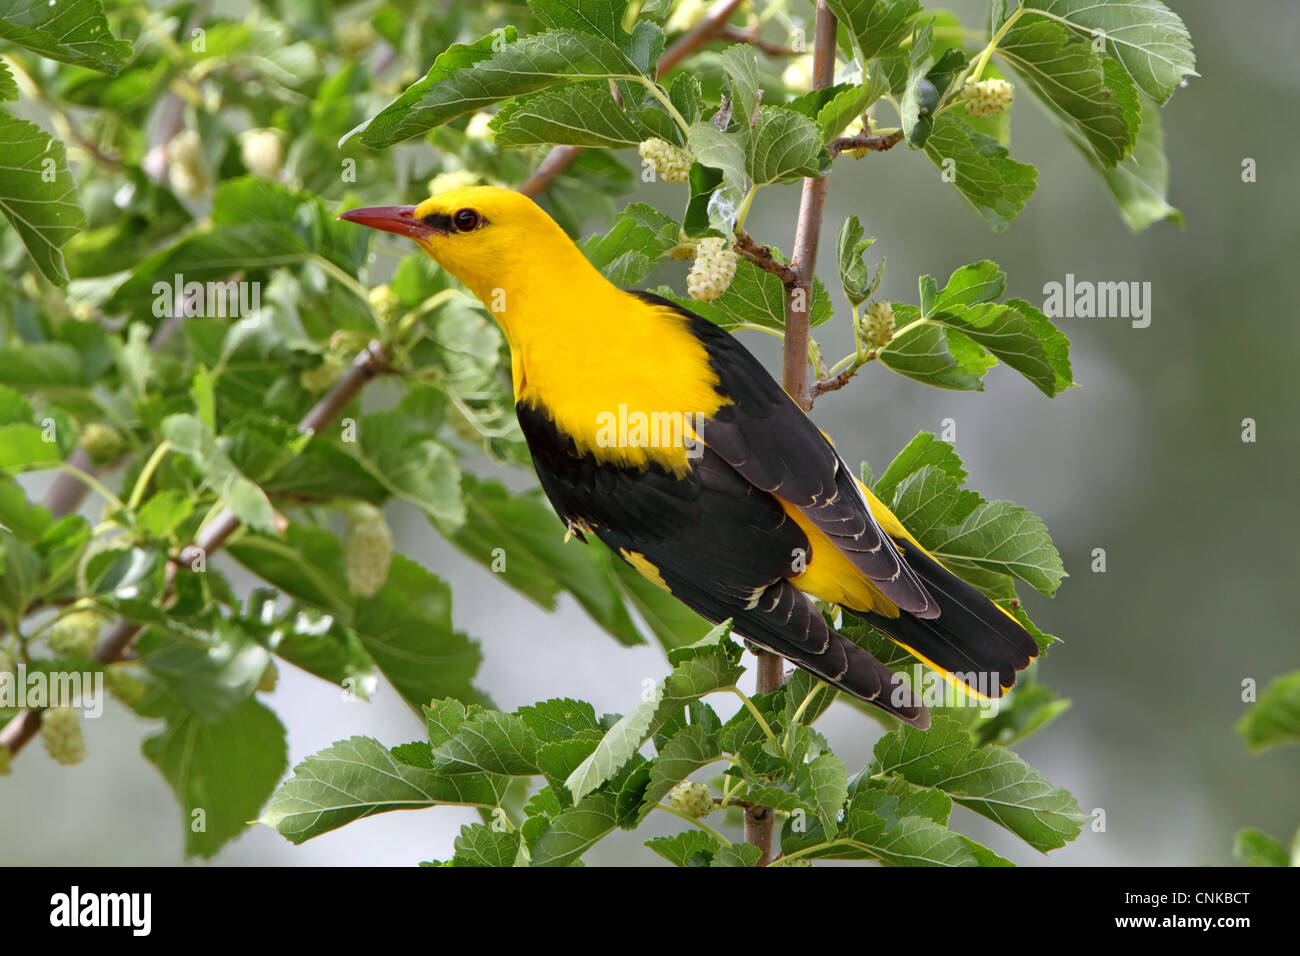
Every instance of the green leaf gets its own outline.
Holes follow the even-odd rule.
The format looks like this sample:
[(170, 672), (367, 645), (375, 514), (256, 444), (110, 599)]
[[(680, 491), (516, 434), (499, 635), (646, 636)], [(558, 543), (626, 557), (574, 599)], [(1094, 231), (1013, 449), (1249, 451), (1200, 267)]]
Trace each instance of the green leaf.
[(1131, 154), (1113, 168), (1105, 168), (1087, 148), (1084, 153), (1095, 168), (1118, 206), (1121, 215), (1130, 229), (1138, 232), (1163, 219), (1171, 219), (1182, 226), (1183, 214), (1168, 202), (1168, 162), (1165, 155), (1162, 122), (1159, 111), (1149, 99), (1141, 98), (1141, 126)]
[(1292, 865), (1290, 858), (1285, 848), (1276, 840), (1256, 828), (1245, 828), (1237, 832), (1234, 842), (1233, 854), (1244, 863), (1258, 867), (1288, 867)]
[(589, 794), (577, 802), (575, 806), (556, 815), (539, 834), (528, 841), (532, 866), (565, 866), (575, 861), (601, 838), (617, 827), (616, 798), (614, 794), (601, 790)]
[(750, 132), (746, 155), (746, 171), (752, 185), (761, 186), (806, 177), (815, 177), (825, 173), (830, 158), (822, 146), (822, 131), (816, 123), (796, 111), (780, 107), (763, 106), (758, 109), (758, 123)]
[(621, 108), (611, 93), (607, 81), (595, 83), (580, 83), (510, 100), (498, 111), (491, 123), (497, 145), (515, 147), (546, 144), (559, 144), (601, 148), (622, 148), (636, 145), (651, 136), (650, 130), (631, 113)]
[(1059, 119), (1069, 125), (1088, 146), (1099, 163), (1110, 169), (1131, 152), (1140, 122), (1137, 92), (1132, 80), (1117, 63), (1094, 52), (1090, 43), (1060, 24), (1029, 15), (1018, 20), (999, 45), (998, 52), (1021, 76), (1030, 90)]
[(190, 457), (201, 470), (205, 482), (227, 507), (248, 527), (267, 532), (275, 532), (274, 511), (264, 491), (238, 471), (226, 453), (218, 444), (211, 430), (195, 416), (175, 413), (162, 422), (161, 433), (180, 452)]
[(828, 832), (833, 831), (837, 825), (839, 815), (847, 798), (848, 775), (842, 761), (832, 753), (825, 752), (813, 759), (808, 765), (811, 777), (810, 789), (814, 799), (814, 805), (823, 828)]
[(182, 809), (186, 854), (210, 858), (228, 841), (239, 835), (267, 801), (287, 766), (287, 748), (284, 729), (274, 714), (256, 701), (249, 698), (215, 723), (205, 722), (190, 714), (179, 714), (168, 719), (165, 729), (143, 741), (144, 756), (157, 766), (174, 791)]
[(677, 867), (707, 867), (722, 847), (715, 838), (701, 830), (689, 829), (670, 837), (657, 837), (645, 842), (645, 846)]
[(452, 865), (460, 867), (510, 867), (514, 865), (520, 847), (521, 835), (518, 831), (496, 830), (482, 824), (464, 825), (454, 843), (455, 851)]
[(642, 700), (610, 729), (590, 756), (564, 781), (575, 799), (580, 799), (617, 773), (636, 753), (644, 742), (672, 715), (702, 696), (732, 685), (743, 671), (733, 660), (727, 648), (720, 646), (704, 647), (694, 656), (681, 661), (664, 680), (642, 695)]
[(1186, 76), (1197, 76), (1190, 36), (1182, 20), (1159, 0), (1109, 0), (1101, 4), (1094, 0), (1025, 0), (1024, 7), (1079, 31), (1092, 41), (1099, 33), (1105, 36), (1107, 48), (1124, 66), (1143, 93), (1160, 103), (1165, 102)]
[(858, 49), (863, 64), (881, 54), (890, 52), (912, 33), (911, 18), (921, 9), (918, 0), (829, 0), (829, 6), (836, 16), (848, 29)]
[(757, 866), (762, 854), (761, 848), (745, 843), (733, 843), (722, 847), (714, 854), (709, 865), (713, 867), (733, 867), (752, 868)]
[(632, 203), (620, 212), (604, 235), (591, 236), (583, 246), (584, 255), (612, 282), (622, 287), (631, 287), (640, 282), (653, 271), (661, 257), (678, 244), (680, 226), (677, 222), (644, 203)]
[(980, 568), (1017, 577), (1047, 595), (1053, 594), (1066, 575), (1059, 555), (1042, 520), (1020, 506), (1004, 501), (982, 503), (958, 526), (937, 531), (926, 545), (935, 557), (944, 562), (955, 561), (971, 563)]
[[(63, 145), (33, 124), (0, 111), (0, 151), (6, 159), (0, 167), (0, 210), (22, 241), (43, 276), (56, 285), (67, 286), (68, 276), (61, 249), (78, 231), (85, 228), (86, 220), (78, 203), (76, 185), (66, 163), (66, 155)], [(4, 36), (4, 21), (0, 19), (0, 36)]]
[(876, 283), (872, 281), (870, 271), (862, 259), (862, 255), (875, 242), (874, 238), (865, 238), (865, 230), (856, 215), (850, 215), (842, 225), (837, 242), (837, 259), (841, 282), (845, 296), (853, 307), (858, 307), (873, 293)]
[[(980, 388), (984, 371), (995, 363), (990, 354), (1020, 372), (1049, 397), (1073, 385), (1068, 340), (1041, 312), (1019, 298), (996, 304), (1005, 287), (1005, 276), (993, 262), (985, 261), (957, 269), (941, 292), (930, 275), (920, 278), (920, 310), (903, 307), (896, 309), (897, 320), (910, 329), (897, 336), (881, 354), (882, 361), (901, 373), (934, 384), (956, 388)], [(924, 330), (929, 323), (945, 328), (939, 336)]]
[(104, 7), (100, 0), (59, 0), (55, 3), (20, 0), (0, 0), (0, 37), (50, 59), (85, 67), (114, 75), (126, 64), (132, 53), (131, 43), (114, 39), (109, 29)]
[(1300, 743), (1300, 671), (1295, 671), (1275, 679), (1237, 724), (1238, 731), (1244, 736), (1251, 752), (1258, 753), (1271, 747), (1287, 744)]
[[(691, 173), (692, 207), (702, 198), (707, 217), (708, 226), (724, 236), (732, 236), (737, 211), (750, 185), (746, 144), (740, 136), (717, 129), (711, 121), (698, 121), (690, 125), (687, 136), (687, 146), (697, 165), (711, 168), (721, 173), (721, 179), (701, 184), (703, 188), (698, 190), (694, 168)], [(689, 232), (691, 215), (688, 207), (687, 228)]]
[(46, 467), (62, 461), (64, 457), (57, 442), (47, 441), (45, 429), (33, 424), (9, 424), (0, 426), (0, 469), (12, 471)]
[(1003, 231), (1023, 208), (1036, 187), (1037, 171), (1033, 166), (1011, 160), (1005, 147), (996, 140), (975, 131), (950, 109), (935, 118), (931, 132), (925, 143), (925, 152), (941, 170), (953, 176), (952, 182), (964, 198), (996, 233)]
[(19, 96), (18, 88), (14, 78), (6, 63), (0, 60), (0, 100), (17, 100)]
[(518, 39), (512, 26), (470, 45), (454, 45), (437, 58), (426, 77), (408, 88), (401, 96), (346, 137), (359, 133), (362, 144), (374, 148), (385, 148), (463, 115), (515, 96), (585, 79), (642, 79), (640, 70), (618, 47), (608, 40), (567, 30), (552, 30)]
[[(764, 270), (746, 258), (740, 258), (731, 283), (723, 294), (708, 303), (677, 295), (671, 288), (662, 287), (657, 291), (691, 311), (729, 331), (750, 325), (784, 332), (785, 320), (786, 290), (780, 278)], [(834, 313), (828, 293), (819, 279), (815, 279), (809, 309), (810, 326), (814, 328), (828, 321)], [(773, 250), (775, 256), (780, 259), (779, 251)]]
[(525, 776), (540, 773), (537, 758), (538, 739), (521, 717), (492, 710), (482, 710), (467, 720), (452, 737), (432, 748), (434, 769), (447, 774), (484, 773), (511, 776)]
[(1016, 754), (999, 746), (975, 748), (968, 733), (953, 719), (939, 716), (928, 732), (908, 727), (887, 734), (875, 744), (873, 772), (899, 776), (916, 785), (941, 788), (957, 802), (998, 823), (1041, 851), (1058, 848), (1076, 837), (1087, 818), (1067, 791), (1052, 786)]
[(199, 645), (167, 636), (154, 627), (148, 630), (137, 639), (139, 659), (152, 676), (178, 701), (178, 708), (207, 723), (219, 722), (252, 696), (270, 658), (267, 650), (253, 640), (233, 621), (214, 614), (208, 625), (213, 629), (209, 641)]
[(465, 520), (465, 509), (461, 495), (459, 467), (454, 452), (433, 437), (434, 432), (418, 419), (415, 413), (420, 405), (404, 399), (394, 410), (364, 416), (359, 425), (358, 462), (390, 492), (419, 507), (442, 533), (453, 533)]
[[(311, 756), (295, 767), (292, 776), (277, 790), (259, 820), (296, 844), (363, 817), (392, 810), (417, 809), (441, 804), (495, 807), (504, 793), (505, 779), (476, 774), (444, 775), (433, 770), (426, 759), (421, 766), (400, 758), (372, 738), (353, 736)], [(401, 749), (402, 755), (412, 759), (421, 751)]]
[(951, 444), (940, 440), (931, 433), (920, 431), (894, 459), (882, 474), (874, 487), (876, 495), (887, 502), (895, 499), (895, 490), (906, 477), (927, 466), (935, 466), (960, 485), (966, 479), (967, 473), (959, 457)]

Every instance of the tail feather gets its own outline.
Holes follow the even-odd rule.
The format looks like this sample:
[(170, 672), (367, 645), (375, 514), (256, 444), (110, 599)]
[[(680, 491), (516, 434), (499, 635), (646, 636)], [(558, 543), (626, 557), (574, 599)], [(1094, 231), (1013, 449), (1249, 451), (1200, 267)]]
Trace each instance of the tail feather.
[(851, 611), (854, 615), (872, 625), (941, 673), (953, 683), (962, 685), (980, 696), (999, 697), (1014, 685), (1017, 672), (1025, 668), (1038, 653), (1037, 643), (1017, 621), (974, 587), (953, 574), (920, 549), (904, 544), (908, 561), (939, 605), (939, 615), (932, 619), (921, 619), (904, 612), (893, 618), (872, 612)]

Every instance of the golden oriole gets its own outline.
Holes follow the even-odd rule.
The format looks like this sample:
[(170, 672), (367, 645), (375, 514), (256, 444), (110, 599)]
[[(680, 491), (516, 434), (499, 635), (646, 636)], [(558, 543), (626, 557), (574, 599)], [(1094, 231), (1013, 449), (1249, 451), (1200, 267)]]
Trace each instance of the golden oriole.
[(415, 206), (370, 207), (342, 213), (343, 219), (408, 237), (467, 286), (493, 314), (510, 345), (516, 411), (542, 487), (560, 517), (577, 535), (594, 534), (641, 573), (712, 623), (732, 618), (735, 632), (839, 688), (922, 728), (930, 718), (918, 695), (889, 668), (830, 626), (808, 595), (839, 606), (873, 625), (956, 684), (984, 696), (1000, 697), (1037, 653), (1037, 644), (1010, 614), (942, 566), (850, 471), (826, 437), (742, 344), (725, 330), (659, 296), (620, 289), (605, 279), (554, 221), (528, 197), (510, 190), (479, 186), (446, 191)]

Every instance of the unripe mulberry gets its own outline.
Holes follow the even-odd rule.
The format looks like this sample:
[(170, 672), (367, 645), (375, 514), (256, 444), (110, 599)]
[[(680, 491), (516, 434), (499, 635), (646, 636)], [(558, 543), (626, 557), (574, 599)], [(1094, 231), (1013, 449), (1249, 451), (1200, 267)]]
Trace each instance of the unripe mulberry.
[(400, 299), (388, 284), (381, 284), (370, 289), (368, 293), (368, 300), (375, 313), (382, 319), (389, 321), (395, 318), (401, 307)]
[(489, 142), (495, 137), (490, 125), (494, 115), (482, 110), (472, 115), (466, 126), (465, 134), (468, 139), (476, 141)]
[(111, 461), (119, 456), (126, 448), (126, 442), (122, 434), (111, 426), (99, 423), (91, 423), (83, 428), (79, 437), (80, 444), (95, 465), (101, 465)]
[(86, 757), (86, 750), (80, 724), (80, 717), (75, 709), (68, 707), (51, 707), (42, 712), (40, 733), (43, 745), (53, 760), (60, 764), (68, 766), (78, 764)]
[(642, 142), (639, 147), (639, 153), (654, 171), (657, 177), (666, 182), (679, 183), (687, 181), (692, 160), (689, 154), (663, 139), (651, 138)]
[(280, 136), (276, 131), (268, 129), (258, 129), (245, 132), (239, 138), (241, 153), (241, 160), (246, 168), (255, 175), (264, 179), (273, 180), (279, 175), (283, 160)]
[(368, 20), (358, 20), (341, 26), (336, 29), (335, 34), (341, 57), (354, 57), (368, 49), (374, 42), (376, 38), (376, 33)]
[(1007, 80), (993, 78), (976, 82), (967, 80), (963, 88), (963, 97), (966, 103), (966, 111), (967, 115), (985, 116), (998, 113), (1011, 104), (1014, 97), (1014, 88)]
[(443, 192), (480, 184), (481, 180), (480, 175), (470, 170), (463, 169), (439, 173), (430, 179), (427, 185), (428, 191), (431, 196), (435, 196)]
[(278, 683), (278, 670), (274, 660), (270, 660), (267, 664), (262, 674), (256, 689), (259, 693), (270, 693), (274, 691)]
[(94, 610), (80, 610), (65, 615), (52, 624), (47, 635), (47, 644), (54, 653), (63, 656), (89, 656), (94, 652), (103, 620), (102, 616)]
[(714, 237), (706, 237), (700, 241), (696, 249), (695, 259), (687, 279), (688, 294), (694, 299), (701, 301), (712, 301), (724, 293), (733, 279), (737, 265), (737, 254), (724, 239)]
[(357, 502), (349, 510), (346, 540), (346, 573), (351, 592), (361, 598), (375, 595), (383, 586), (391, 563), (393, 542), (391, 532), (381, 511), (368, 503)]
[(886, 301), (872, 303), (865, 311), (862, 317), (862, 331), (864, 339), (870, 344), (879, 347), (887, 346), (892, 339), (895, 327), (895, 317), (891, 302)]
[(709, 787), (702, 783), (691, 781), (683, 781), (675, 786), (669, 794), (669, 803), (672, 808), (680, 812), (696, 818), (705, 817), (714, 807), (713, 798)]
[[(873, 119), (867, 117), (864, 124), (864, 116), (858, 116), (846, 126), (841, 135), (851, 137), (862, 135), (873, 135), (876, 130), (876, 125)], [(848, 148), (841, 150), (840, 155), (856, 158), (860, 158), (872, 151), (867, 148)]]

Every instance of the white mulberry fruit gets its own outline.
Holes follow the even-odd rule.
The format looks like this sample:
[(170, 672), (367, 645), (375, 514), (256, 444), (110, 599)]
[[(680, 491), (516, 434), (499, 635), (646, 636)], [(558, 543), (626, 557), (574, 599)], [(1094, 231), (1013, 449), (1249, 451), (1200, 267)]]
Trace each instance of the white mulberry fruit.
[(344, 57), (354, 57), (362, 53), (372, 45), (376, 39), (377, 34), (368, 20), (358, 20), (341, 26), (336, 29), (335, 35), (339, 48), (340, 55)]
[(254, 129), (241, 134), (239, 138), (241, 153), (241, 160), (246, 168), (255, 175), (264, 179), (273, 180), (279, 175), (283, 162), (282, 145), (279, 133), (270, 129)]
[(52, 624), (47, 634), (47, 644), (53, 652), (61, 656), (89, 656), (94, 652), (103, 620), (102, 616), (94, 610), (79, 610), (65, 615)]
[(368, 301), (375, 313), (382, 319), (390, 321), (396, 317), (401, 308), (401, 301), (388, 284), (382, 284), (371, 288), (368, 292)]
[(182, 195), (193, 199), (203, 195), (211, 185), (201, 154), (201, 141), (198, 133), (192, 130), (182, 130), (171, 139), (167, 147), (167, 155), (169, 179), (174, 189)]
[(691, 781), (683, 781), (675, 786), (669, 794), (669, 803), (672, 808), (680, 812), (696, 818), (704, 817), (714, 808), (714, 804), (710, 788), (702, 783)]
[(867, 307), (861, 319), (863, 337), (869, 344), (879, 347), (887, 346), (893, 337), (895, 326), (895, 315), (891, 304), (888, 300), (874, 303)]
[(993, 78), (976, 82), (968, 79), (964, 85), (962, 94), (965, 101), (965, 110), (968, 115), (985, 116), (996, 114), (1012, 104), (1014, 96), (1014, 88), (1007, 80)]
[(782, 73), (781, 80), (783, 85), (793, 93), (806, 93), (811, 90), (813, 77), (813, 55), (805, 55), (793, 59)]
[(687, 181), (692, 160), (689, 154), (665, 140), (658, 138), (651, 138), (642, 142), (639, 147), (639, 153), (654, 171), (657, 177), (665, 182), (680, 183)]
[(120, 665), (105, 668), (104, 673), (106, 687), (111, 693), (126, 705), (132, 706), (140, 702), (148, 692), (148, 686), (136, 675)]
[(357, 502), (349, 508), (346, 541), (346, 572), (350, 591), (360, 597), (368, 597), (377, 593), (384, 585), (392, 559), (393, 539), (387, 522), (379, 509), (365, 502)]
[(712, 301), (724, 293), (729, 286), (735, 274), (738, 258), (736, 253), (725, 240), (715, 237), (706, 237), (700, 241), (696, 248), (695, 259), (687, 278), (687, 289), (691, 298), (701, 301)]
[(689, 30), (701, 21), (707, 12), (708, 7), (707, 0), (680, 0), (665, 23), (665, 30), (670, 34)]
[(314, 394), (326, 391), (335, 384), (346, 367), (346, 362), (340, 357), (329, 352), (322, 359), (321, 364), (314, 368), (302, 371), (299, 376), (299, 381), (304, 389)]
[(40, 733), (42, 742), (50, 756), (57, 763), (67, 766), (78, 764), (86, 757), (86, 748), (82, 734), (79, 715), (75, 709), (68, 707), (51, 707), (42, 712)]

